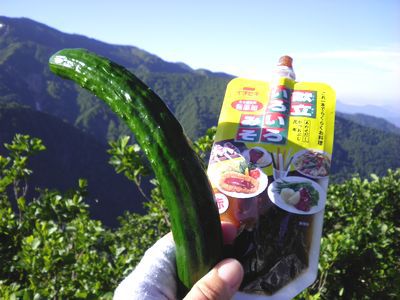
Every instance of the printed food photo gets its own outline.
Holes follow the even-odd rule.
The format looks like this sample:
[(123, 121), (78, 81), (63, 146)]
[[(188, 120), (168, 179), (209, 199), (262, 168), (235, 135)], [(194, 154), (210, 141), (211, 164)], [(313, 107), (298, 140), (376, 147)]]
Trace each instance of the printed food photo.
[(325, 153), (321, 151), (311, 149), (302, 151), (301, 151), (295, 155), (294, 160), (294, 165), (297, 171), (304, 175), (314, 178), (322, 178), (328, 176), (330, 168), (331, 162), (330, 157)]

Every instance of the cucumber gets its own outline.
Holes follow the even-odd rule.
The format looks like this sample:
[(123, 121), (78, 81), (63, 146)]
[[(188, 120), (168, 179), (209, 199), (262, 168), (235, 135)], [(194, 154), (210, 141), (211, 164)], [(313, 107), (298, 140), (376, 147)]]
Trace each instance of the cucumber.
[(178, 281), (181, 291), (186, 292), (221, 259), (223, 246), (221, 226), (211, 187), (202, 163), (192, 148), (180, 124), (161, 99), (147, 86), (125, 68), (103, 57), (99, 56), (84, 49), (64, 49), (52, 55), (49, 61), (49, 66), (52, 72), (64, 78), (72, 80), (104, 101), (128, 126), (133, 132), (137, 140), (150, 162), (157, 178), (170, 215), (172, 231), (176, 246), (176, 254)]

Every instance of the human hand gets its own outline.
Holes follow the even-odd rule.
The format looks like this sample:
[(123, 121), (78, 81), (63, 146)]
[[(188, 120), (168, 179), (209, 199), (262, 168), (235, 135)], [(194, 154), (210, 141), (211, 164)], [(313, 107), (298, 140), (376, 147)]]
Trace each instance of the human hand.
[(231, 299), (238, 289), (243, 278), (243, 269), (240, 263), (234, 259), (225, 259), (219, 263), (208, 273), (195, 284), (184, 299), (187, 300), (226, 300)]
[[(133, 272), (132, 272), (120, 283), (115, 292), (114, 296), (114, 300), (129, 300), (138, 299), (143, 300), (176, 299), (177, 289), (175, 259), (175, 246), (173, 241), (172, 234), (168, 234), (159, 240), (150, 248), (146, 252), (144, 256)], [(214, 300), (219, 299), (224, 300), (231, 299), (238, 289), (241, 283), (243, 276), (243, 268), (237, 260), (231, 259), (226, 259), (217, 264), (214, 268), (196, 283), (186, 296), (184, 300)]]

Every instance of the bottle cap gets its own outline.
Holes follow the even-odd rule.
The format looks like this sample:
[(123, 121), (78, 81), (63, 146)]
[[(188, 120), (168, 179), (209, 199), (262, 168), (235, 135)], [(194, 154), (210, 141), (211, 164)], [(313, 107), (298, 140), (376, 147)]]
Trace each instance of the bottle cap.
[(280, 57), (279, 61), (278, 66), (286, 66), (292, 68), (292, 64), (293, 60), (290, 56), (285, 55), (285, 56)]

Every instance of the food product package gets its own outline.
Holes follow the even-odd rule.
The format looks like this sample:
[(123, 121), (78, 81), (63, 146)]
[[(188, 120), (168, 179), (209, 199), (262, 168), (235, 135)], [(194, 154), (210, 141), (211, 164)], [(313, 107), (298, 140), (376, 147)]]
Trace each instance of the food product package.
[(270, 82), (239, 78), (235, 78), (228, 84), (220, 115), (214, 144), (211, 152), (207, 171), (213, 190), (225, 234), (224, 239), (227, 255), (239, 259), (245, 270), (245, 277), (236, 299), (291, 299), (314, 282), (317, 276), (320, 244), (327, 190), (332, 157), (335, 110), (335, 94), (332, 88), (322, 83), (296, 82), (291, 57), (283, 56), (280, 61)]

